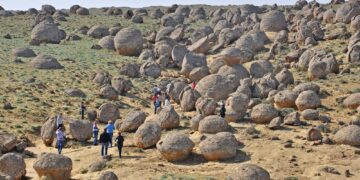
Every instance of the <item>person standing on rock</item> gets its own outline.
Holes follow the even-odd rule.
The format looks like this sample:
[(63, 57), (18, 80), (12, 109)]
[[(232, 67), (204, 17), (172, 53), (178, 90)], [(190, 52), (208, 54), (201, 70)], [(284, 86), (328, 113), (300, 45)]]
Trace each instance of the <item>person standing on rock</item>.
[(64, 119), (62, 113), (59, 113), (56, 117), (56, 125), (57, 129), (61, 126), (63, 126), (63, 121)]
[(81, 102), (80, 108), (81, 120), (84, 120), (84, 115), (85, 113), (86, 107), (84, 103), (85, 102)]
[(97, 121), (94, 121), (93, 126), (93, 132), (94, 140), (93, 144), (96, 145), (98, 145), (98, 141), (97, 143), (98, 139), (98, 135), (99, 129), (97, 126)]
[(123, 136), (122, 136), (120, 131), (119, 130), (118, 135), (115, 141), (117, 145), (119, 153), (119, 158), (121, 158), (122, 149), (124, 140)]
[(57, 141), (58, 154), (61, 154), (62, 150), (65, 140), (65, 136), (63, 131), (62, 124), (61, 127), (60, 125), (56, 131)]
[(111, 148), (112, 146), (112, 144), (113, 132), (115, 128), (111, 120), (109, 120), (108, 123), (105, 128), (107, 129), (107, 133), (109, 134), (110, 138), (110, 142), (109, 143)]
[(225, 105), (223, 102), (221, 105), (220, 111), (220, 115), (223, 119), (224, 118), (226, 113)]
[(110, 136), (107, 132), (107, 131), (106, 127), (103, 132), (100, 136), (99, 142), (100, 142), (102, 146), (101, 147), (101, 156), (104, 157), (102, 156), (107, 156), (108, 148), (109, 144), (111, 140)]

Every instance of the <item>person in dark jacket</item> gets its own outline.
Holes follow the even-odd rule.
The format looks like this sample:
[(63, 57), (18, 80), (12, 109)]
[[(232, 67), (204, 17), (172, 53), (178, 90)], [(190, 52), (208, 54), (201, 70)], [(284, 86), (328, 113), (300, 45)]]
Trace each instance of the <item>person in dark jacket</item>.
[(84, 120), (84, 118), (86, 107), (84, 103), (85, 102), (81, 102), (80, 108), (81, 120)]
[(222, 104), (221, 107), (220, 111), (220, 115), (223, 119), (224, 118), (226, 113), (225, 104)]
[(110, 140), (110, 136), (107, 132), (107, 129), (105, 128), (103, 133), (100, 136), (99, 142), (100, 142), (102, 146), (101, 149), (101, 156), (106, 156), (107, 154), (109, 144), (111, 139)]
[(119, 153), (119, 158), (121, 158), (121, 154), (124, 140), (123, 136), (122, 136), (120, 131), (119, 130), (118, 135), (115, 141), (116, 141)]

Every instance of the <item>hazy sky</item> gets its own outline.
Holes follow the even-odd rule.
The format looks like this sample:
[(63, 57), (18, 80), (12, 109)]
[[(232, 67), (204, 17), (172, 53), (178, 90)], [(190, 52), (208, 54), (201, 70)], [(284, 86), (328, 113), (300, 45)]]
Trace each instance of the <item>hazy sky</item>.
[[(178, 0), (174, 1), (170, 0), (0, 0), (0, 5), (6, 9), (11, 10), (26, 10), (32, 8), (40, 9), (41, 5), (46, 4), (50, 4), (54, 6), (58, 9), (69, 9), (71, 5), (78, 4), (84, 7), (90, 8), (91, 7), (104, 7), (117, 6), (140, 7), (153, 6), (158, 5), (169, 6), (174, 3), (181, 4), (188, 4), (186, 5), (195, 4), (222, 5), (227, 5), (231, 4), (235, 5), (246, 4), (253, 4), (258, 5), (269, 4), (271, 5), (275, 3), (279, 4), (294, 4), (297, 0)], [(318, 0), (318, 2), (323, 3), (327, 3), (332, 0)]]

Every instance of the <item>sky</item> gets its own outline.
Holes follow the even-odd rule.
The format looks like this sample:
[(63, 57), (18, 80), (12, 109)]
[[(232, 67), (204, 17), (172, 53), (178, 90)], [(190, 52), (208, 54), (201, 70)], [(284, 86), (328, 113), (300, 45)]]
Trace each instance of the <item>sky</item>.
[[(26, 10), (32, 8), (40, 9), (42, 4), (49, 4), (53, 5), (56, 9), (69, 9), (71, 5), (77, 4), (81, 6), (89, 8), (96, 7), (108, 7), (112, 6), (123, 7), (131, 7), (136, 8), (140, 7), (155, 6), (161, 5), (162, 6), (169, 6), (175, 3), (181, 5), (201, 4), (216, 5), (236, 5), (247, 4), (262, 5), (266, 4), (271, 5), (275, 3), (279, 5), (291, 5), (295, 4), (296, 0), (178, 0), (174, 1), (170, 0), (0, 0), (0, 6), (1, 6), (8, 10)], [(332, 0), (316, 0), (320, 3), (327, 3)]]

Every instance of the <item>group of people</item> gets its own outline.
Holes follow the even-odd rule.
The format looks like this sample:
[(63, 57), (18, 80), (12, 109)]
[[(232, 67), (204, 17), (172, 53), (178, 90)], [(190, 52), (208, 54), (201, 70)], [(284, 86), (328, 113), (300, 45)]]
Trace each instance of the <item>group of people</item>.
[(169, 106), (171, 105), (170, 101), (170, 97), (168, 93), (168, 91), (164, 93), (162, 93), (160, 88), (156, 85), (155, 86), (152, 91), (153, 95), (152, 94), (152, 99), (154, 106), (154, 114), (156, 114), (158, 109), (160, 108), (163, 103), (163, 106)]
[[(103, 132), (103, 133), (100, 134), (100, 138), (98, 138), (99, 134), (99, 129), (97, 123), (97, 121), (94, 121), (93, 126), (93, 136), (94, 140), (93, 143), (95, 146), (98, 145), (98, 140), (101, 145), (101, 156), (107, 156), (109, 146), (113, 148), (113, 135), (115, 128), (111, 120), (109, 120)], [(56, 117), (56, 132), (57, 144), (58, 154), (61, 154), (65, 143), (66, 139), (65, 133), (64, 118), (62, 113), (59, 113)], [(122, 132), (118, 132), (118, 135), (115, 140), (119, 152), (119, 156), (121, 159), (121, 155), (124, 139), (124, 138), (121, 133)], [(80, 106), (80, 110), (81, 120), (84, 120), (85, 113), (86, 107), (83, 101)]]

